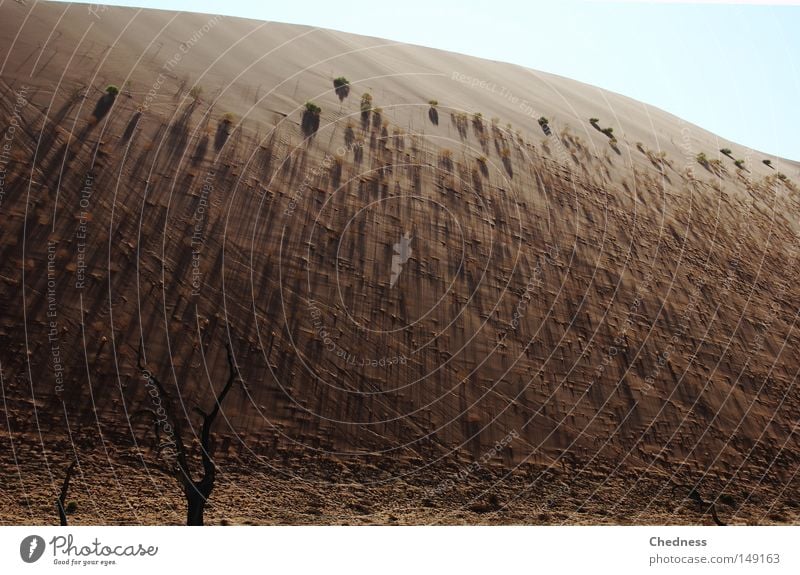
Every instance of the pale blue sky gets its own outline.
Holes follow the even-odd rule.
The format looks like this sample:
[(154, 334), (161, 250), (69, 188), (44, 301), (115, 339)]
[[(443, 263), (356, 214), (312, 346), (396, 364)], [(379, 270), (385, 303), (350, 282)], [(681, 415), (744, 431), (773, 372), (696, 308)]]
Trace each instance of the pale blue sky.
[(800, 161), (800, 36), (800, 6), (580, 2), (576, 0), (475, 2), (447, 0), (402, 0), (398, 2), (314, 0), (291, 1), (227, 0), (223, 2), (206, 0), (110, 0), (104, 3), (213, 13), (317, 26), (433, 47), (514, 63), (578, 80), (627, 95), (670, 112), (744, 146)]

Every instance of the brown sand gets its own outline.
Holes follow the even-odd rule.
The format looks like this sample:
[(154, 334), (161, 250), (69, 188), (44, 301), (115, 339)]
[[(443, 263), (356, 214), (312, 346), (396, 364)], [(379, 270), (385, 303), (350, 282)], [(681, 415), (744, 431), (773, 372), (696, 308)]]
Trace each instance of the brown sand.
[[(795, 329), (799, 164), (751, 151), (640, 102), (557, 76), (442, 51), (306, 27), (191, 14), (111, 8), (90, 15), (85, 5), (4, 3), (0, 9), (1, 129), (19, 119), (10, 144), (0, 208), (0, 355), (3, 397), (0, 442), (0, 522), (51, 524), (65, 466), (75, 458), (81, 463), (68, 497), (79, 505), (72, 523), (180, 523), (184, 512), (175, 481), (157, 469), (153, 429), (143, 411), (155, 407), (135, 362), (138, 341), (144, 337), (147, 365), (180, 401), (180, 418), (197, 433), (195, 407), (209, 409), (226, 376), (225, 342), (230, 340), (244, 382), (226, 401), (216, 427), (219, 480), (208, 510), (209, 523), (707, 523), (707, 509), (686, 497), (693, 487), (731, 523), (797, 522), (798, 337)], [(123, 88), (108, 116), (92, 127), (89, 117), (106, 84)], [(412, 236), (410, 256), (391, 287), (393, 247), (407, 231)], [(306, 100), (322, 107), (319, 130), (307, 139), (300, 126)], [(340, 74), (350, 79), (350, 95), (340, 102), (331, 81)], [(361, 116), (359, 102), (365, 92), (382, 111)], [(234, 114), (229, 136), (215, 141), (225, 113)], [(589, 123), (612, 128), (616, 144)], [(145, 109), (134, 130), (128, 130), (138, 106)], [(742, 171), (720, 149), (746, 161)], [(196, 103), (189, 94), (195, 83), (204, 90)], [(438, 125), (427, 102), (437, 100)], [(548, 117), (549, 137), (536, 121)], [(697, 163), (701, 151), (713, 164)]]

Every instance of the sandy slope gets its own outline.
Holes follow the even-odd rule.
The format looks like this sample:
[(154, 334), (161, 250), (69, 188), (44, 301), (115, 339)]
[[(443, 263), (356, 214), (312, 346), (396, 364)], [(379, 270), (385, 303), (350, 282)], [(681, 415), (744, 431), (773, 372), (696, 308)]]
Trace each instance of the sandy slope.
[[(176, 522), (174, 485), (154, 469), (153, 432), (143, 411), (155, 407), (135, 362), (138, 341), (144, 336), (147, 365), (176, 397), (179, 418), (197, 426), (194, 406), (208, 408), (226, 375), (225, 342), (230, 340), (245, 383), (227, 399), (217, 430), (221, 488), (212, 499), (214, 520), (262, 522), (600, 522), (706, 522), (707, 515), (683, 497), (693, 485), (733, 522), (795, 521), (798, 422), (796, 304), (799, 165), (744, 148), (632, 99), (548, 74), (441, 51), (305, 27), (199, 15), (111, 8), (93, 14), (83, 5), (4, 3), (0, 10), (2, 121), (8, 144), (0, 208), (0, 357), (3, 380), (3, 516), (9, 522), (53, 520), (52, 505), (66, 462), (77, 455), (85, 467), (73, 489), (81, 522)], [(96, 126), (89, 121), (96, 100), (110, 82), (124, 88), (109, 115)], [(306, 100), (322, 107), (319, 131), (307, 138), (300, 123)], [(407, 232), (412, 252), (391, 285), (394, 247)], [(331, 81), (342, 74), (351, 81), (349, 96), (339, 101)], [(381, 113), (360, 114), (361, 94), (369, 93)], [(284, 493), (257, 506), (242, 493)], [(228, 138), (217, 136), (225, 113), (234, 114)], [(617, 149), (588, 119), (613, 129)], [(719, 148), (746, 162), (741, 171)], [(197, 103), (188, 95), (194, 84), (203, 88)], [(719, 167), (698, 164), (701, 151)], [(535, 120), (549, 118), (549, 137)], [(312, 510), (297, 515), (297, 498)]]

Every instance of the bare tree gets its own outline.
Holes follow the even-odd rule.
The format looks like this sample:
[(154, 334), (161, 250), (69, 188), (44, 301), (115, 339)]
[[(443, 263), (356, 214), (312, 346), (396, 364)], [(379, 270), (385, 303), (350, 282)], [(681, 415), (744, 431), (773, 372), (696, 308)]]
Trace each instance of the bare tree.
[[(712, 519), (717, 526), (726, 526), (727, 524), (722, 521), (717, 514), (714, 502), (710, 502), (705, 501), (699, 492), (695, 487), (691, 487), (686, 498), (696, 503), (703, 513), (710, 512)], [(679, 486), (679, 485), (675, 485), (673, 488), (673, 495)]]
[(205, 507), (213, 489), (216, 476), (216, 466), (213, 460), (214, 442), (211, 430), (222, 404), (239, 377), (239, 372), (236, 366), (229, 343), (226, 343), (227, 358), (229, 371), (228, 378), (223, 388), (215, 398), (213, 408), (207, 413), (199, 408), (195, 408), (202, 418), (202, 424), (200, 438), (201, 447), (202, 475), (199, 480), (194, 480), (190, 468), (181, 420), (177, 415), (171, 396), (156, 376), (144, 367), (142, 357), (142, 343), (140, 342), (137, 358), (137, 366), (148, 380), (158, 391), (162, 405), (169, 420), (171, 420), (175, 447), (175, 465), (171, 468), (157, 466), (163, 471), (174, 476), (182, 489), (187, 503), (187, 525), (202, 525)]
[(66, 470), (65, 475), (60, 494), (56, 502), (56, 507), (58, 512), (60, 524), (62, 526), (68, 526), (66, 507), (66, 502), (69, 486), (74, 470), (76, 462), (72, 461)]

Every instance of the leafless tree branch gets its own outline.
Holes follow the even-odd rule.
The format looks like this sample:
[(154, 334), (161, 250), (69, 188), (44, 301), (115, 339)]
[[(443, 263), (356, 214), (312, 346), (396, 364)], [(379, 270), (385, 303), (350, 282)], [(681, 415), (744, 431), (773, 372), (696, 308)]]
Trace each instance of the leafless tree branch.
[(65, 475), (60, 494), (57, 500), (57, 509), (61, 526), (67, 526), (68, 524), (66, 510), (66, 501), (70, 482), (75, 468), (76, 462), (72, 461), (66, 470)]

